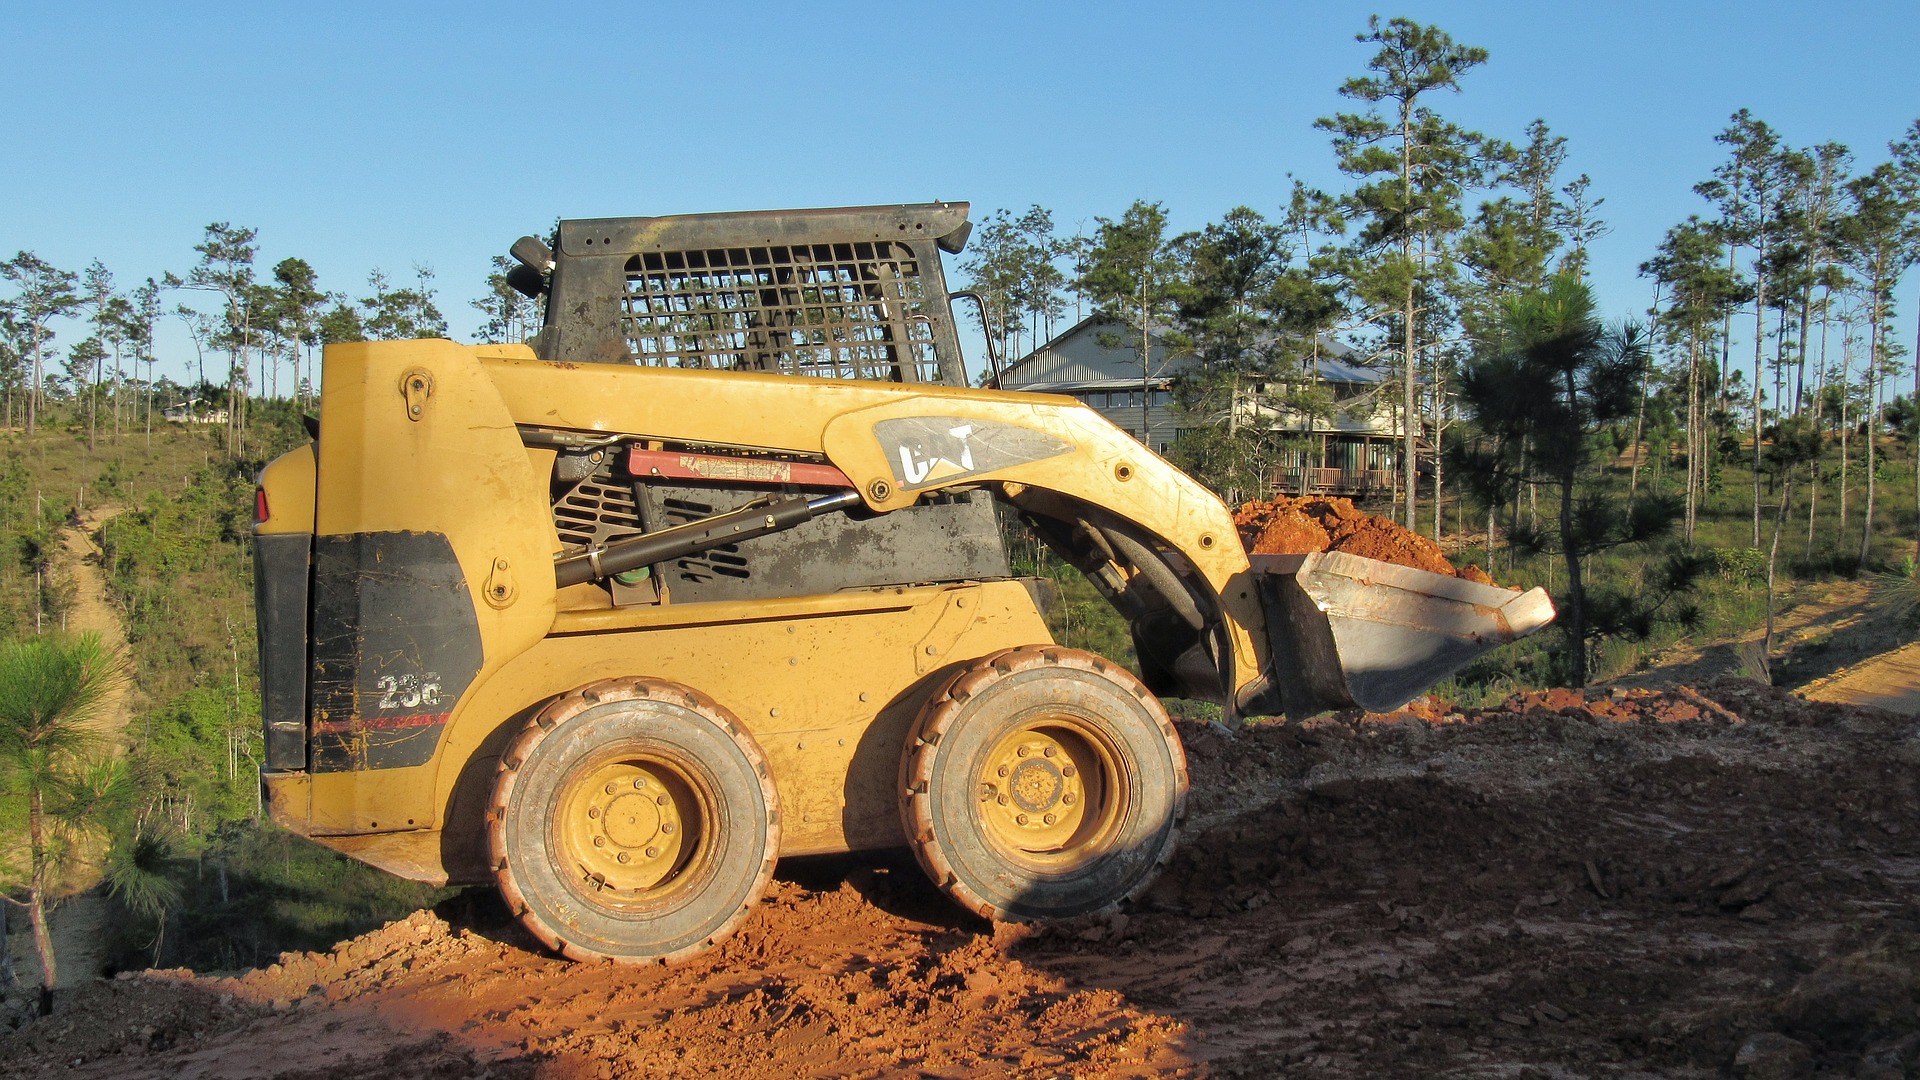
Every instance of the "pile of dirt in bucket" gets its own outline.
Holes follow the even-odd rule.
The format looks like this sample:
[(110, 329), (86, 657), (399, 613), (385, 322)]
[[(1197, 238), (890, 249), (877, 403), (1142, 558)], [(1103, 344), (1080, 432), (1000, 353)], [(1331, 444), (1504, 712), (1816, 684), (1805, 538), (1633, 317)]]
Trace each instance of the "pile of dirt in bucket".
[(1271, 500), (1247, 502), (1234, 517), (1249, 554), (1301, 554), (1335, 551), (1492, 585), (1491, 578), (1475, 564), (1456, 569), (1436, 542), (1412, 532), (1391, 521), (1359, 510), (1348, 498), (1296, 497), (1278, 496)]

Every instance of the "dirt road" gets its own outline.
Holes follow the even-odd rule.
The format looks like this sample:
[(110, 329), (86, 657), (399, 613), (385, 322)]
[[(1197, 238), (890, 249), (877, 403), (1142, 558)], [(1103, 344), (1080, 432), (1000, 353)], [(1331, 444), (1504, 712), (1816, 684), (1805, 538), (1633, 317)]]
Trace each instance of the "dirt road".
[(1806, 695), (1811, 699), (1873, 706), (1908, 715), (1920, 714), (1920, 643), (1914, 643), (1843, 670), (1807, 690)]
[[(73, 602), (64, 619), (64, 629), (76, 633), (97, 633), (107, 648), (124, 655), (127, 642), (123, 621), (109, 598), (101, 562), (102, 552), (94, 538), (103, 524), (122, 511), (118, 506), (95, 506), (62, 531), (53, 573), (73, 586)], [(69, 895), (53, 912), (50, 921), (59, 971), (57, 990), (67, 990), (88, 984), (98, 977), (108, 960), (110, 904), (95, 892), (101, 880), (98, 850), (84, 854), (68, 875)], [(130, 679), (111, 688), (92, 727), (103, 742), (115, 752), (121, 749), (120, 734), (129, 722), (132, 688)], [(39, 965), (22, 915), (15, 913), (8, 942), (22, 995), (37, 988), (41, 982)]]
[(1314, 1076), (1912, 1076), (1920, 1073), (1920, 721), (1877, 710), (1804, 701), (1748, 683), (1724, 681), (1695, 690), (1530, 694), (1493, 709), (1457, 713), (1431, 703), (1392, 718), (1340, 717), (1247, 730), (1232, 740), (1186, 725), (1196, 785), (1183, 853), (1146, 901), (1130, 914), (1037, 930), (985, 925), (945, 903), (909, 863), (788, 862), (770, 898), (721, 950), (672, 969), (622, 969), (566, 964), (539, 953), (488, 900), (457, 902), (339, 946), (232, 979), (145, 972), (87, 989), (57, 1016), (0, 1042), (0, 1076), (524, 1076), (945, 1077)]

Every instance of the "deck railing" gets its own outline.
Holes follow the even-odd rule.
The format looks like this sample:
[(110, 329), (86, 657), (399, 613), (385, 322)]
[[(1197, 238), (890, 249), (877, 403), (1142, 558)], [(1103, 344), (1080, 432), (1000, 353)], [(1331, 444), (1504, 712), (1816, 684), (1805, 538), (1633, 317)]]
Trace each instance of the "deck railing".
[(1303, 468), (1294, 467), (1277, 469), (1271, 479), (1273, 490), (1279, 494), (1298, 495), (1304, 490), (1309, 493), (1348, 496), (1373, 494), (1390, 490), (1395, 482), (1393, 470), (1380, 469)]

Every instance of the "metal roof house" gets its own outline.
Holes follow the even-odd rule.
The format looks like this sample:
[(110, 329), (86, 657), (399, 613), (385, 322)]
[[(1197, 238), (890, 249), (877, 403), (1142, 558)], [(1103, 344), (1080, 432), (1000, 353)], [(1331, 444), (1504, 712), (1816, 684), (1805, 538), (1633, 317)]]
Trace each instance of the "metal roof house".
[[(1309, 418), (1278, 406), (1264, 383), (1249, 386), (1247, 400), (1234, 406), (1244, 414), (1257, 413), (1274, 429), (1292, 434), (1283, 464), (1272, 478), (1274, 490), (1294, 494), (1309, 493), (1363, 495), (1391, 488), (1400, 442), (1387, 407), (1376, 407), (1386, 375), (1360, 362), (1360, 353), (1330, 337), (1322, 336), (1312, 379), (1332, 390), (1337, 411), (1333, 418)], [(1008, 390), (1061, 394), (1075, 397), (1100, 412), (1117, 426), (1140, 439), (1144, 421), (1147, 446), (1165, 455), (1183, 429), (1196, 423), (1196, 418), (1175, 408), (1172, 391), (1175, 380), (1198, 361), (1190, 355), (1176, 355), (1153, 333), (1144, 370), (1136, 348), (1122, 342), (1126, 329), (1092, 315), (1007, 367), (991, 385)]]

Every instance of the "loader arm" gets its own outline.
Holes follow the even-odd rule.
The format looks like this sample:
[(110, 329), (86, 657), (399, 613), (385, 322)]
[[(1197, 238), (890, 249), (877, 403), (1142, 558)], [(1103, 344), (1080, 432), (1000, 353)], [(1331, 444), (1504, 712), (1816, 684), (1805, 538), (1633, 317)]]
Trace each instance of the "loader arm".
[(1271, 648), (1249, 563), (1228, 510), (1217, 497), (1083, 404), (1066, 397), (946, 387), (805, 379), (777, 375), (552, 363), (491, 349), (486, 370), (519, 425), (624, 436), (662, 444), (824, 459), (843, 472), (869, 511), (887, 514), (944, 490), (991, 487), (1035, 521), (1043, 537), (1077, 564), (1131, 620), (1142, 663), (1157, 691), (1212, 700), (1241, 709), (1261, 704)]

